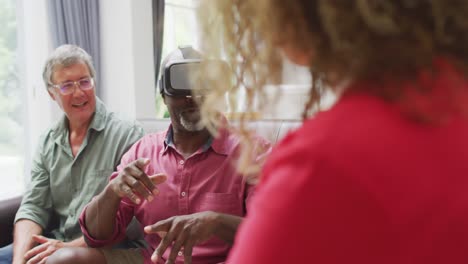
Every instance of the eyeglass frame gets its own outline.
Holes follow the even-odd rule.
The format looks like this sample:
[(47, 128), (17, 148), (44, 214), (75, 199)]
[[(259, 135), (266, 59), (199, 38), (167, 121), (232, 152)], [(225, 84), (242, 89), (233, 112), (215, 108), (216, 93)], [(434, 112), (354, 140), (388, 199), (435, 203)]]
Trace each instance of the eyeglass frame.
[[(95, 84), (94, 82), (94, 78), (92, 77), (86, 77), (75, 81), (67, 81), (57, 84), (50, 84), (49, 87), (55, 88), (58, 90), (60, 94), (65, 95), (73, 94), (75, 91), (76, 87), (83, 91), (87, 91), (93, 89)], [(70, 90), (72, 91), (68, 93), (64, 93), (61, 88), (63, 86), (69, 83), (73, 84), (73, 89)], [(80, 83), (81, 81), (85, 81), (83, 80), (89, 80), (91, 84), (90, 88), (84, 89), (82, 87)]]

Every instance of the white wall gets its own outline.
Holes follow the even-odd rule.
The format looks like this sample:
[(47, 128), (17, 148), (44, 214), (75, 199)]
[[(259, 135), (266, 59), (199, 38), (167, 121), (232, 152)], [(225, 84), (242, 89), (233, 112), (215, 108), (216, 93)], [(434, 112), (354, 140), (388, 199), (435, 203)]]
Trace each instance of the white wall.
[[(274, 98), (277, 96), (277, 100), (275, 104), (268, 105), (263, 113), (263, 118), (270, 119), (277, 119), (302, 120), (302, 113), (309, 96), (309, 91), (311, 86), (312, 78), (307, 67), (296, 65), (286, 58), (284, 58), (284, 62), (282, 76), (282, 85), (270, 85), (266, 86), (267, 97)], [(323, 97), (320, 103), (320, 110), (326, 110), (333, 106), (337, 100), (337, 94), (328, 91)]]
[(283, 60), (282, 85), (276, 85), (274, 86), (270, 85), (266, 86), (267, 95), (272, 99), (277, 96), (276, 103), (267, 106), (263, 114), (263, 118), (270, 119), (277, 119), (300, 120), (302, 119), (302, 115), (303, 109), (307, 100), (311, 82), (311, 77), (307, 67), (302, 67), (293, 63), (285, 57)]
[(109, 110), (119, 113), (123, 117), (133, 119), (153, 118), (155, 110), (154, 101), (154, 85), (155, 81), (153, 59), (152, 10), (151, 0), (101, 0), (100, 4), (101, 58), (101, 84), (102, 98)]
[[(100, 4), (101, 28), (101, 77), (102, 98), (110, 110), (119, 113), (123, 117), (133, 119), (150, 119), (155, 117), (155, 105), (153, 52), (152, 17), (152, 0), (101, 0)], [(308, 94), (311, 78), (307, 68), (298, 66), (286, 60), (283, 75), (283, 85), (279, 87), (282, 95), (277, 107), (264, 117), (268, 118), (291, 119), (299, 119)]]

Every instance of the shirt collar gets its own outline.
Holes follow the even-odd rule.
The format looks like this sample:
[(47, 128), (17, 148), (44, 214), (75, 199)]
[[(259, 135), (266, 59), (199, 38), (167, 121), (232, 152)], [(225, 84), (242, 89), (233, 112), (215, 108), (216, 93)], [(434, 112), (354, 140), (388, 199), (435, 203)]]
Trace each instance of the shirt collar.
[(212, 139), (211, 147), (213, 150), (215, 152), (222, 155), (227, 155), (229, 154), (230, 146), (230, 142), (229, 138), (231, 134), (230, 133), (229, 131), (223, 128), (218, 131), (218, 137), (214, 138), (212, 136), (211, 140)]
[(175, 146), (173, 142), (173, 132), (172, 125), (171, 123), (166, 133), (165, 139), (164, 142), (164, 148), (163, 153), (165, 153), (167, 151), (168, 147), (174, 148), (175, 150)]
[[(228, 155), (229, 150), (228, 141), (229, 133), (226, 129), (221, 129), (217, 138), (210, 136), (205, 144), (201, 147), (200, 152), (202, 153), (207, 151), (211, 148), (215, 152), (222, 155)], [(169, 147), (170, 147), (176, 150), (175, 146), (173, 142), (173, 128), (171, 123), (167, 131), (164, 142), (164, 147), (162, 151), (162, 155), (166, 153)]]
[(223, 155), (227, 155), (231, 152), (232, 146), (232, 135), (228, 128), (229, 128), (229, 123), (228, 121), (224, 115), (220, 114), (220, 128), (218, 128), (218, 135), (213, 141), (211, 145), (211, 148), (217, 153)]
[(106, 120), (106, 115), (107, 111), (103, 102), (97, 97), (96, 98), (96, 110), (88, 130), (93, 129), (97, 131), (101, 131), (105, 128)]

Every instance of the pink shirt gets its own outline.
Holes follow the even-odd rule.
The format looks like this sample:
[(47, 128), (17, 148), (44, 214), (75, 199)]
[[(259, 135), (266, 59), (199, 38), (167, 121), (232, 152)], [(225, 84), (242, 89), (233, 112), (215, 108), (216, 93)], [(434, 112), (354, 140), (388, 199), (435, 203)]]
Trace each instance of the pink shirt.
[[(246, 213), (246, 207), (253, 193), (254, 186), (247, 184), (242, 176), (236, 172), (233, 157), (237, 151), (239, 141), (237, 137), (225, 131), (220, 133), (219, 138), (211, 139), (195, 153), (185, 160), (172, 144), (171, 127), (168, 131), (147, 135), (135, 144), (123, 157), (121, 163), (110, 178), (115, 178), (122, 169), (129, 163), (139, 158), (149, 158), (151, 162), (144, 171), (149, 175), (162, 172), (168, 175), (167, 181), (159, 186), (160, 194), (151, 202), (145, 201), (139, 205), (135, 205), (127, 199), (122, 200), (117, 216), (114, 233), (111, 239), (105, 241), (93, 239), (87, 231), (84, 222), (86, 210), (81, 215), (80, 222), (84, 234), (89, 242), (90, 246), (101, 247), (119, 241), (125, 234), (126, 228), (134, 215), (143, 226), (150, 225), (173, 216), (190, 214), (202, 211), (214, 211), (243, 217)], [(231, 246), (217, 238), (213, 238), (193, 248), (193, 254), (192, 263), (224, 263)], [(154, 234), (144, 236), (150, 247), (143, 253), (146, 263), (151, 263), (150, 257), (160, 242), (159, 236)], [(163, 256), (165, 260), (168, 256), (171, 248), (168, 248)], [(178, 263), (183, 263), (183, 255), (176, 258)], [(261, 144), (268, 144), (262, 140)]]

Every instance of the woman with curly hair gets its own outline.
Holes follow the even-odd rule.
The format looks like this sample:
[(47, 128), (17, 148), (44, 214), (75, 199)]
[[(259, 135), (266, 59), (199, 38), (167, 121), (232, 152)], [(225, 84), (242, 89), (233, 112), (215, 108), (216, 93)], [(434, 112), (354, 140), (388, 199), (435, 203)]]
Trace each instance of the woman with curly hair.
[[(265, 84), (280, 83), (282, 55), (297, 64), (307, 66), (313, 78), (302, 127), (285, 138), (275, 148), (262, 170), (259, 187), (246, 219), (242, 225), (229, 260), (235, 264), (306, 263), (468, 263), (468, 1), (454, 0), (315, 0), (227, 0), (210, 2), (203, 9), (204, 48), (214, 57), (225, 56), (232, 65), (233, 82), (226, 81), (226, 75), (206, 73), (205, 84), (212, 84), (213, 93), (205, 99), (202, 110), (207, 123), (217, 123), (215, 105), (226, 93), (235, 94), (240, 88), (245, 89), (247, 110), (258, 110), (271, 103), (265, 93)], [(339, 94), (338, 102), (329, 110), (320, 112), (320, 98), (329, 91)], [(242, 127), (245, 144), (244, 161), (250, 160), (249, 132)], [(242, 170), (248, 168), (248, 164), (240, 162)]]

